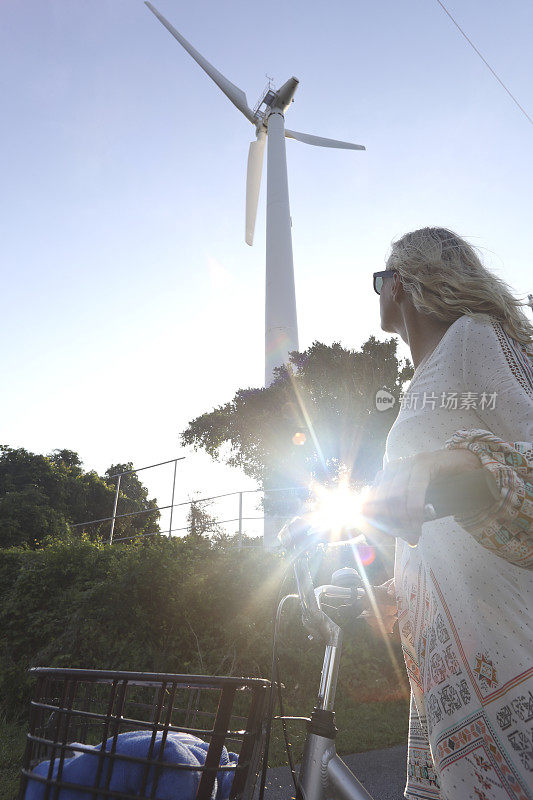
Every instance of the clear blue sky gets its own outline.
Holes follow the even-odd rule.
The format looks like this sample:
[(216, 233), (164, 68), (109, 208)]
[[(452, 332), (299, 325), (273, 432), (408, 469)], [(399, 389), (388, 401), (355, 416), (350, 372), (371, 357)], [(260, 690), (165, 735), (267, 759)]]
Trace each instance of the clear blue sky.
[[(255, 247), (244, 244), (244, 193), (247, 152), (254, 130), (139, 0), (1, 0), (0, 41), (3, 116), (1, 158), (2, 354), (1, 441), (42, 453), (62, 446), (79, 451), (86, 467), (102, 471), (111, 463), (130, 460), (139, 466), (179, 455), (178, 434), (191, 418), (231, 398), (236, 388), (261, 385), (263, 373), (264, 257), (264, 192), (260, 201)], [(290, 141), (287, 148), (301, 349), (317, 340), (357, 347), (372, 333), (380, 337), (378, 301), (371, 288), (371, 273), (382, 265), (391, 240), (407, 230), (429, 224), (449, 226), (483, 249), (488, 264), (520, 294), (533, 291), (531, 248), (532, 125), (523, 117), (434, 0), (308, 3), (303, 0), (269, 3), (156, 0), (155, 5), (216, 67), (246, 92), (253, 106), (270, 74), (278, 87), (293, 74), (301, 81), (286, 122), (289, 128), (366, 144), (366, 153), (325, 150)], [(533, 111), (532, 56), (533, 6), (517, 1), (465, 0), (447, 6), (531, 115)], [(177, 499), (196, 489), (202, 493), (244, 486), (243, 479), (194, 456), (182, 464)], [(168, 503), (167, 486), (146, 475), (151, 490)]]

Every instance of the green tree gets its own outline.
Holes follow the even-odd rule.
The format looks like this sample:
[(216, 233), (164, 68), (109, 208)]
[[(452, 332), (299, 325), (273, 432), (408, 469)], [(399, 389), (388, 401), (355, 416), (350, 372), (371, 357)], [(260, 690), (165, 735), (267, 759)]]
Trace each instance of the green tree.
[(187, 534), (192, 537), (199, 537), (205, 535), (219, 537), (223, 535), (221, 527), (213, 516), (207, 510), (208, 506), (204, 500), (203, 504), (196, 500), (192, 500), (189, 509), (187, 516)]
[(338, 343), (329, 346), (316, 342), (303, 353), (292, 352), (289, 366), (277, 369), (275, 381), (267, 388), (238, 390), (231, 401), (195, 418), (181, 435), (183, 444), (205, 449), (214, 459), (223, 459), (230, 465), (242, 468), (246, 474), (271, 486), (307, 485), (311, 477), (324, 481), (335, 477), (343, 466), (347, 467), (353, 482), (370, 482), (381, 465), (386, 437), (398, 412), (398, 402), (386, 410), (376, 410), (376, 390), (384, 388), (397, 398), (404, 382), (413, 376), (411, 363), (397, 360), (395, 339), (379, 342), (372, 335), (359, 351), (345, 349)]
[[(0, 547), (23, 545), (37, 547), (46, 537), (65, 538), (71, 532), (81, 535), (83, 528), (79, 523), (111, 517), (115, 492), (114, 481), (108, 477), (117, 470), (131, 469), (131, 464), (112, 466), (103, 479), (94, 471), (85, 472), (78, 454), (70, 450), (57, 450), (47, 456), (32, 453), (22, 448), (14, 449), (2, 444), (0, 448)], [(123, 476), (118, 513), (138, 511), (149, 512), (135, 516), (118, 519), (115, 529), (115, 536), (135, 536), (158, 531), (157, 521), (159, 514), (156, 500), (150, 500), (146, 489), (136, 476)], [(109, 530), (109, 521), (86, 527), (89, 537), (106, 536)]]

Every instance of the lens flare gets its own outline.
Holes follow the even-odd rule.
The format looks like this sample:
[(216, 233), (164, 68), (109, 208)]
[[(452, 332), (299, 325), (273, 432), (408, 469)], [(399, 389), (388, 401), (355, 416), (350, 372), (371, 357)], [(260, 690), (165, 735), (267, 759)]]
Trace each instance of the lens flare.
[(356, 546), (359, 558), (364, 567), (368, 566), (373, 563), (376, 557), (376, 553), (375, 548), (371, 545), (367, 543), (357, 543)]
[[(313, 483), (311, 487), (313, 497), (309, 519), (314, 528), (331, 532), (330, 540), (333, 542), (348, 539), (365, 544), (364, 535), (360, 532), (365, 523), (361, 511), (363, 500), (366, 495), (366, 491), (355, 491), (349, 484), (349, 477), (343, 473), (334, 487)], [(370, 558), (369, 552), (365, 551), (365, 557)]]
[(294, 445), (300, 446), (304, 445), (306, 441), (306, 437), (305, 433), (301, 432), (296, 432), (292, 438), (292, 441)]

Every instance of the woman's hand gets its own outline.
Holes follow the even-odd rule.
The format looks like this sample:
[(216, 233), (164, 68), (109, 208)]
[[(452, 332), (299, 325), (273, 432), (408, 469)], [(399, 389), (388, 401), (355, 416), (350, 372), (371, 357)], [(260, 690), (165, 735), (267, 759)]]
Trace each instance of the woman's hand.
[(443, 449), (418, 454), (411, 457), (390, 462), (385, 465), (384, 469), (378, 472), (371, 488), (362, 506), (362, 513), (370, 525), (374, 525), (381, 531), (405, 539), (410, 545), (416, 545), (421, 534), (421, 526), (426, 519), (424, 514), (425, 496), (429, 485), (436, 478), (481, 468), (480, 460), (472, 451)]
[(395, 597), (394, 579), (392, 578), (380, 586), (375, 586), (371, 587), (371, 597), (367, 591), (363, 597), (366, 604), (366, 608), (360, 615), (376, 633), (381, 633), (384, 629), (386, 633), (391, 634), (397, 618), (397, 609)]

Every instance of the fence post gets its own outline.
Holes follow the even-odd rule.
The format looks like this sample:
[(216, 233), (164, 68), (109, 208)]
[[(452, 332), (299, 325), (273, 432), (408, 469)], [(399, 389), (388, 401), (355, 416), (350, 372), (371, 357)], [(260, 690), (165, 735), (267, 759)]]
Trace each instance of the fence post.
[(242, 528), (242, 524), (243, 520), (242, 515), (242, 507), (243, 493), (239, 491), (239, 524), (238, 541), (239, 543), (238, 548), (240, 552), (242, 549), (242, 537), (243, 533)]
[(174, 462), (173, 485), (172, 492), (172, 496), (170, 512), (169, 534), (169, 538), (171, 538), (172, 529), (173, 513), (174, 502), (175, 492), (176, 474), (177, 466), (177, 459), (175, 459)]
[(116, 516), (117, 507), (121, 480), (122, 475), (119, 473), (117, 480), (116, 492), (115, 495), (113, 512), (110, 531), (109, 540), (109, 544), (111, 544), (113, 540), (113, 536)]

